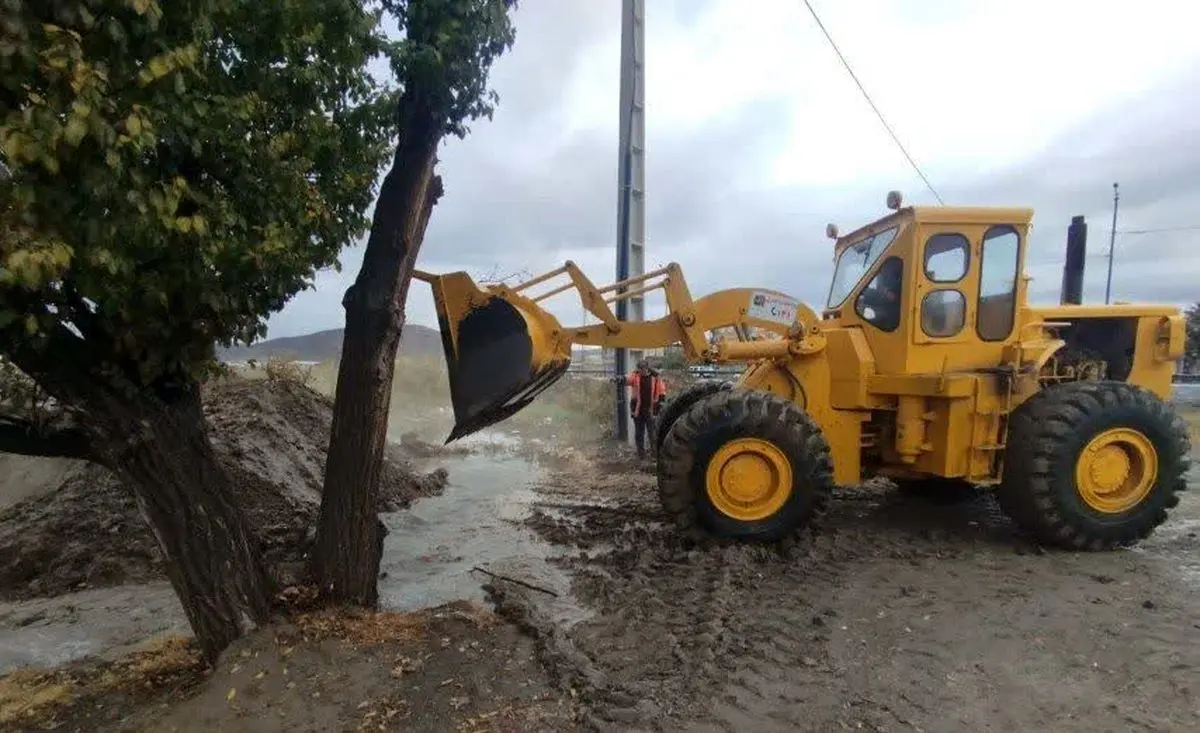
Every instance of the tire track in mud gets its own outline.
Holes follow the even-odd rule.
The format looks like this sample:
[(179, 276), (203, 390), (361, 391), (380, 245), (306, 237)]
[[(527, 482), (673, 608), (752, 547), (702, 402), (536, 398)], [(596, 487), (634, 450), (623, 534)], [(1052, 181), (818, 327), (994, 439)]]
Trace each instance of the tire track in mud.
[[(544, 599), (511, 591), (497, 604), (538, 638), (544, 661), (579, 702), (585, 727), (598, 730), (794, 731), (799, 730), (946, 730), (1002, 718), (1013, 728), (1103, 730), (1156, 720), (1200, 723), (1175, 678), (1198, 668), (1197, 654), (1180, 650), (1200, 623), (1173, 576), (1155, 572), (1162, 563), (1132, 553), (1071, 555), (1043, 549), (1020, 537), (985, 493), (954, 504), (904, 496), (877, 485), (838, 490), (821, 533), (783, 554), (750, 544), (698, 549), (668, 527), (655, 499), (652, 476), (613, 473), (579, 478), (539, 490), (544, 499), (527, 525), (567, 553), (557, 560), (573, 578), (572, 593), (594, 616), (570, 626), (557, 625), (538, 609)], [(1136, 704), (1106, 692), (1110, 675), (1125, 670), (1140, 681)], [(1119, 652), (1131, 646), (1142, 651), (1135, 659)], [(1167, 706), (1152, 712), (1151, 698)]]
[(773, 563), (759, 583), (746, 583), (740, 592), (741, 603), (747, 610), (732, 629), (739, 640), (736, 652), (729, 656), (710, 709), (693, 718), (693, 722), (728, 731), (784, 729), (794, 730), (805, 721), (815, 701), (809, 693), (816, 685), (829, 689), (829, 660), (826, 651), (829, 625), (834, 622), (832, 609), (814, 602), (815, 597), (826, 595), (837, 583), (838, 571), (813, 557), (804, 557), (787, 564), (782, 561)]
[[(668, 527), (654, 497), (652, 478), (625, 476), (628, 481), (610, 503), (581, 505), (567, 500), (587, 493), (587, 486), (559, 482), (528, 523), (543, 538), (576, 551), (559, 561), (573, 574), (575, 594), (596, 616), (566, 631), (545, 627), (547, 663), (561, 672), (572, 658), (592, 683), (579, 697), (592, 728), (743, 731), (812, 729), (815, 720), (849, 727), (894, 725), (906, 720), (889, 706), (855, 693), (844, 664), (830, 650), (842, 624), (835, 607), (848, 574), (866, 560), (917, 562), (922, 558), (966, 556), (974, 545), (1012, 532), (986, 508), (974, 510), (978, 518), (949, 531), (928, 530), (928, 520), (940, 512), (962, 512), (961, 506), (948, 509), (888, 501), (878, 487), (842, 489), (826, 521), (827, 530), (792, 547), (785, 555), (761, 546), (734, 544), (700, 550)], [(521, 604), (536, 604), (537, 598), (525, 598)]]
[[(577, 552), (558, 561), (572, 571), (576, 596), (596, 614), (568, 631), (544, 631), (548, 664), (561, 672), (566, 658), (587, 657), (583, 667), (596, 670), (598, 683), (579, 695), (592, 728), (671, 730), (698, 726), (721, 730), (763, 729), (763, 725), (782, 725), (804, 710), (809, 701), (792, 690), (819, 683), (827, 673), (824, 652), (830, 608), (819, 608), (812, 599), (828, 596), (840, 573), (827, 559), (835, 552), (836, 537), (823, 537), (795, 547), (785, 556), (770, 548), (738, 544), (699, 550), (666, 525), (648, 485), (647, 492), (624, 496), (617, 505), (585, 506), (546, 502), (528, 524), (550, 542), (574, 547)], [(565, 675), (571, 685), (580, 675)], [(530, 614), (527, 608), (512, 615)]]
[[(731, 661), (729, 674), (708, 715), (690, 723), (696, 730), (753, 731), (838, 730), (920, 730), (911, 717), (915, 705), (899, 697), (875, 694), (872, 680), (862, 672), (881, 656), (888, 656), (888, 643), (874, 636), (875, 621), (883, 616), (895, 573), (920, 574), (931, 564), (958, 562), (1000, 542), (1014, 543), (1013, 529), (984, 494), (953, 505), (942, 505), (899, 495), (882, 485), (839, 488), (821, 534), (764, 569), (764, 578), (742, 590), (743, 604), (751, 609), (736, 630), (745, 645)], [(1013, 555), (1022, 551), (1018, 540), (1004, 551)]]
[[(722, 674), (722, 661), (731, 654), (728, 621), (735, 613), (735, 572), (726, 553), (689, 549), (657, 522), (651, 503), (635, 502), (616, 511), (601, 507), (567, 508), (558, 518), (536, 513), (530, 525), (549, 540), (582, 548), (578, 554), (561, 560), (575, 575), (574, 592), (596, 614), (565, 631), (549, 632), (547, 639), (557, 633), (566, 641), (546, 644), (547, 662), (558, 671), (567, 656), (586, 657), (583, 666), (596, 670), (585, 689), (577, 691), (590, 727), (601, 729), (660, 728), (664, 721), (688, 718)], [(566, 680), (573, 684), (579, 675), (566, 674)]]

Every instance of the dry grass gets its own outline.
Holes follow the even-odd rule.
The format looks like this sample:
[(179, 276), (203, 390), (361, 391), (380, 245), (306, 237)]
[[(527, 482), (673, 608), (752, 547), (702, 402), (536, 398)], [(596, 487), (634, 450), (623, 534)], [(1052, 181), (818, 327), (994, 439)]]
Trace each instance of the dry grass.
[(286, 646), (317, 640), (335, 639), (355, 645), (371, 645), (414, 640), (426, 633), (431, 619), (450, 615), (467, 620), (480, 629), (488, 628), (498, 620), (491, 612), (466, 601), (453, 603), (436, 608), (406, 613), (386, 611), (375, 611), (352, 607), (332, 607), (323, 605), (317, 589), (311, 585), (285, 587), (276, 597), (278, 605), (290, 622), (277, 635), (277, 642)]
[[(612, 420), (612, 388), (609, 382), (602, 380), (567, 376), (551, 387), (530, 406), (511, 419), (511, 425), (519, 429), (535, 428), (548, 421), (582, 432), (593, 431), (599, 433), (607, 429)], [(391, 411), (393, 415), (420, 413), (451, 407), (446, 367), (442, 357), (402, 357), (397, 358), (392, 387)], [(256, 364), (235, 370), (238, 375), (251, 379), (283, 380), (300, 384), (329, 397), (335, 396), (338, 361), (328, 361), (313, 365), (304, 365), (288, 360), (269, 360), (266, 365)]]
[(285, 382), (302, 386), (311, 387), (314, 365), (302, 364), (298, 361), (282, 359), (272, 357), (267, 362), (264, 369), (267, 382)]
[(171, 636), (160, 638), (147, 648), (130, 654), (115, 662), (71, 666), (60, 669), (30, 669), (18, 670), (0, 680), (0, 726), (52, 727), (60, 714), (79, 701), (118, 693), (153, 694), (166, 689), (194, 684), (202, 679), (208, 668), (202, 656), (190, 639)]
[(305, 641), (317, 639), (336, 639), (356, 645), (375, 645), (403, 641), (411, 641), (421, 637), (426, 630), (427, 621), (424, 615), (419, 613), (374, 612), (351, 609), (330, 609), (299, 614), (293, 618), (292, 622)]
[[(68, 716), (87, 705), (130, 705), (137, 701), (161, 699), (160, 695), (188, 693), (210, 676), (211, 670), (190, 638), (171, 636), (158, 639), (152, 645), (112, 662), (82, 662), (55, 669), (23, 669), (0, 678), (0, 730), (35, 728), (52, 729), (61, 725)], [(355, 609), (323, 609), (290, 614), (288, 623), (274, 629), (274, 642), (287, 658), (296, 648), (332, 639), (353, 648), (382, 646), (425, 639), (439, 619), (458, 619), (484, 631), (500, 623), (495, 613), (465, 601), (410, 613), (378, 612)], [(248, 657), (252, 652), (242, 649), (241, 657)], [(234, 654), (239, 647), (236, 643), (229, 652)]]
[(72, 686), (60, 681), (51, 673), (26, 670), (19, 670), (0, 680), (0, 725), (36, 725), (52, 720), (55, 712), (69, 705), (73, 699)]

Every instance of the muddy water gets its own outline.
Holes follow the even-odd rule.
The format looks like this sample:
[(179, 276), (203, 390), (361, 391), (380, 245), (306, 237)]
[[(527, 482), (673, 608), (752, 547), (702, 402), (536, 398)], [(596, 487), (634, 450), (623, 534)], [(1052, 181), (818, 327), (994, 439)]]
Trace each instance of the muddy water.
[(186, 619), (169, 583), (156, 583), (84, 590), (53, 598), (0, 603), (0, 675), (23, 666), (54, 666), (87, 657), (112, 658), (160, 634), (189, 633)]
[(442, 495), (423, 499), (404, 512), (382, 515), (389, 530), (381, 565), (380, 598), (384, 608), (407, 611), (463, 599), (485, 602), (482, 584), (496, 581), (476, 567), (557, 593), (557, 597), (536, 591), (553, 615), (568, 623), (582, 619), (584, 614), (570, 596), (568, 577), (548, 562), (553, 549), (520, 524), (529, 514), (536, 495), (531, 487), (544, 476), (541, 467), (516, 453), (521, 441), (506, 434), (485, 432), (457, 442), (472, 452), (432, 457), (429, 467), (442, 466), (449, 472), (449, 483)]
[[(570, 623), (585, 617), (570, 597), (567, 578), (547, 562), (551, 547), (519, 524), (529, 513), (534, 494), (530, 486), (543, 475), (538, 465), (517, 455), (520, 440), (501, 433), (482, 433), (455, 444), (470, 448), (470, 453), (432, 456), (421, 469), (447, 468), (450, 483), (442, 495), (421, 500), (406, 512), (382, 515), (389, 529), (381, 565), (380, 595), (383, 608), (408, 611), (461, 599), (485, 601), (481, 585), (493, 579), (472, 570), (476, 566), (559, 593), (557, 598), (544, 594), (549, 611), (560, 621)], [(189, 633), (186, 619), (168, 583), (89, 589), (54, 598), (0, 603), (0, 675), (24, 666), (53, 666), (88, 657), (112, 658), (159, 634)]]

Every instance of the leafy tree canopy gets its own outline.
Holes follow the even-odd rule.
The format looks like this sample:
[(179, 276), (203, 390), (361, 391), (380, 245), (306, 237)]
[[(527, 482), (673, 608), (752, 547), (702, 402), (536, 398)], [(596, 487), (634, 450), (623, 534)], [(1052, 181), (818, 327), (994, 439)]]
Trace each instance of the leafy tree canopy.
[[(429, 97), (422, 102), (441, 116), (443, 130), (462, 139), (468, 133), (467, 122), (482, 117), (490, 120), (499, 96), (488, 85), (489, 70), (496, 59), (513, 45), (515, 32), (509, 11), (517, 6), (516, 0), (424, 0), (417, 2), (402, 0), (383, 0), (383, 7), (396, 18), (407, 39), (392, 57), (392, 68), (397, 78), (419, 83), (421, 94)], [(406, 120), (400, 120), (402, 129)]]
[(1183, 364), (1185, 370), (1191, 372), (1200, 369), (1200, 303), (1194, 303), (1185, 310), (1186, 324), (1186, 347)]
[(398, 58), (401, 46), (388, 41), (380, 28), (382, 6), (342, 0), (0, 0), (0, 351), (52, 391), (60, 393), (87, 379), (169, 395), (171, 384), (198, 378), (213, 362), (213, 344), (251, 339), (265, 332), (264, 318), (310, 282), (316, 270), (336, 264), (339, 249), (364, 232), (378, 174), (396, 134), (394, 112), (398, 92), (368, 73), (372, 59)]

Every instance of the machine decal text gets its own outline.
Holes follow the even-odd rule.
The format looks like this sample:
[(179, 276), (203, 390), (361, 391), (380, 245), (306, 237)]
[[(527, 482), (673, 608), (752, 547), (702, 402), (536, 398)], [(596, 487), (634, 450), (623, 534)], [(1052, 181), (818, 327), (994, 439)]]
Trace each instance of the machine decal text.
[(798, 301), (792, 298), (771, 292), (756, 291), (752, 294), (747, 314), (752, 318), (768, 321), (785, 325), (791, 325), (795, 320)]

